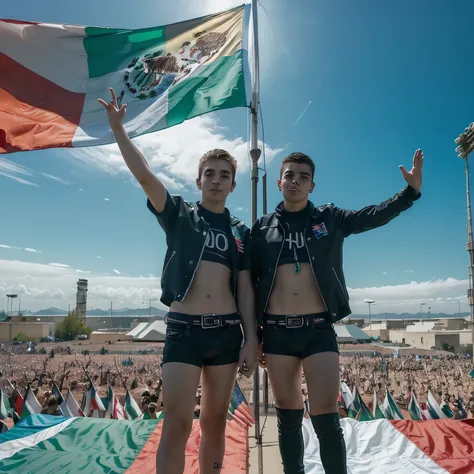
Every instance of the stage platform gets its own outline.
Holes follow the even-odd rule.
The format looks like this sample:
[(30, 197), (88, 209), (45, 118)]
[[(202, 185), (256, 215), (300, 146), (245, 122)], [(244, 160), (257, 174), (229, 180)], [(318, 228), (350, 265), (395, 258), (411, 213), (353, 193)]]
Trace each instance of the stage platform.
[[(283, 474), (283, 469), (278, 444), (277, 420), (275, 415), (269, 415), (266, 421), (263, 431), (263, 443), (262, 447), (264, 472), (266, 474)], [(258, 450), (256, 444), (254, 427), (253, 426), (249, 432), (249, 462), (250, 466), (249, 471), (250, 474), (258, 474)], [(260, 419), (262, 424), (265, 422), (265, 415), (262, 415)]]

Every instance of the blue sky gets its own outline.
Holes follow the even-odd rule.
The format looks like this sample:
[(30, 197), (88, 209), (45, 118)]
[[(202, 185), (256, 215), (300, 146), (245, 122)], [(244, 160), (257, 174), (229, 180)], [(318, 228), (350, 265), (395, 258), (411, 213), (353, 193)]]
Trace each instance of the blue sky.
[[(473, 2), (459, 0), (454, 8), (444, 1), (419, 2), (335, 1), (300, 1), (262, 0), (266, 13), (260, 7), (261, 45), (261, 96), (267, 149), (270, 209), (280, 200), (276, 185), (280, 159), (290, 151), (302, 151), (312, 156), (316, 164), (314, 203), (333, 202), (340, 207), (357, 208), (384, 200), (405, 186), (398, 165), (409, 168), (414, 150), (420, 146), (425, 154), (423, 197), (413, 208), (385, 228), (349, 238), (345, 246), (345, 270), (354, 312), (366, 312), (365, 298), (377, 300), (378, 312), (418, 312), (422, 301), (434, 311), (458, 312), (457, 298), (463, 311), (469, 310), (466, 304), (467, 270), (464, 162), (456, 157), (454, 140), (474, 118), (474, 63), (466, 60), (472, 40)], [(134, 183), (123, 164), (115, 146), (76, 151), (56, 150), (15, 154), (0, 158), (0, 197), (2, 202), (0, 244), (0, 308), (5, 307), (3, 294), (14, 291), (22, 295), (22, 306), (34, 310), (54, 305), (63, 308), (74, 303), (74, 283), (79, 276), (89, 278), (90, 307), (138, 307), (146, 300), (159, 298), (159, 278), (165, 249), (164, 235), (146, 208), (144, 194)], [(247, 110), (237, 109), (199, 118), (163, 132), (137, 140), (156, 172), (162, 175), (172, 192), (180, 192), (189, 200), (198, 200), (193, 181), (199, 155), (216, 146), (227, 148), (239, 158), (238, 186), (229, 203), (232, 211), (250, 223), (250, 187), (247, 158)], [(72, 2), (26, 0), (2, 5), (4, 18), (63, 23), (135, 28), (164, 24), (203, 15), (237, 5), (239, 1), (136, 0), (132, 3), (117, 0), (112, 8), (91, 0)]]

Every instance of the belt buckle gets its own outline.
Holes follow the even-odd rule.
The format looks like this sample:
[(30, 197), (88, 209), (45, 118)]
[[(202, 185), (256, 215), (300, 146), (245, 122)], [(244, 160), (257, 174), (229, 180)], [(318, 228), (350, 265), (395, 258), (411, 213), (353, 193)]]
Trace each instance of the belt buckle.
[(285, 327), (288, 328), (302, 328), (304, 325), (304, 319), (302, 316), (294, 315), (288, 315), (286, 316), (285, 317)]
[(208, 314), (210, 315), (203, 315), (201, 318), (201, 328), (204, 329), (218, 328), (222, 326), (222, 319), (220, 315), (212, 314)]

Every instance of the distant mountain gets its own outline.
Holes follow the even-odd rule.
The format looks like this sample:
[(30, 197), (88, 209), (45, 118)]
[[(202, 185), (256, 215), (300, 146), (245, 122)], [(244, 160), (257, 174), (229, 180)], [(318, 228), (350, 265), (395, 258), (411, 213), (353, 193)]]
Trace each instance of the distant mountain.
[[(146, 317), (150, 315), (164, 317), (167, 313), (159, 308), (151, 307), (151, 311), (149, 308), (141, 308), (133, 309), (129, 308), (117, 309), (112, 309), (112, 317), (126, 317), (139, 316)], [(420, 319), (420, 313), (415, 314), (409, 313), (380, 313), (371, 315), (371, 321), (391, 319)], [(27, 316), (65, 316), (69, 312), (58, 308), (52, 307), (35, 312), (27, 311), (21, 313)], [(471, 315), (467, 312), (452, 314), (440, 313), (429, 313), (423, 312), (423, 319), (458, 318), (464, 318)], [(104, 310), (98, 309), (91, 309), (87, 311), (87, 316), (98, 317), (110, 316), (110, 310)], [(362, 319), (369, 320), (369, 314), (352, 314), (347, 319)]]
[[(420, 319), (421, 315), (420, 313), (415, 314), (409, 313), (379, 313), (377, 314), (372, 314), (370, 319), (373, 321), (381, 320), (398, 319)], [(470, 316), (470, 313), (466, 312), (458, 313), (454, 314), (438, 313), (430, 313), (424, 312), (422, 315), (423, 319), (433, 319), (456, 318), (464, 318)], [(369, 314), (353, 314), (348, 317), (348, 319), (360, 319), (369, 320)]]
[[(164, 316), (166, 312), (157, 308), (152, 307), (150, 308), (144, 308), (132, 309), (128, 308), (120, 309), (112, 309), (112, 317), (133, 316)], [(22, 315), (27, 316), (67, 316), (68, 311), (53, 307), (43, 309), (35, 312), (27, 311), (22, 311)], [(98, 308), (96, 309), (91, 309), (87, 311), (87, 316), (96, 316), (101, 317), (106, 316), (110, 316), (111, 312), (110, 310), (103, 310)]]
[[(128, 308), (122, 309), (112, 309), (112, 317), (131, 316), (149, 316), (147, 315), (156, 316), (163, 316), (167, 313), (163, 310), (156, 308), (152, 307), (150, 308), (144, 308), (132, 309)], [(87, 316), (110, 316), (111, 312), (110, 310), (95, 309), (87, 310)]]
[(49, 307), (51, 308), (44, 309), (33, 313), (33, 315), (37, 316), (50, 315), (67, 315), (69, 311), (60, 309), (53, 307)]

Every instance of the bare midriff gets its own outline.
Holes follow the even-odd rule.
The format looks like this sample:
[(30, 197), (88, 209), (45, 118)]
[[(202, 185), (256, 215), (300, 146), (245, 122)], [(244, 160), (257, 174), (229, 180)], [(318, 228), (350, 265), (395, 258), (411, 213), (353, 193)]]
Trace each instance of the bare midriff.
[(175, 312), (192, 315), (215, 314), (231, 314), (237, 311), (237, 306), (231, 290), (231, 270), (219, 263), (205, 261), (201, 261), (195, 275), (191, 286), (185, 298), (182, 302), (174, 301), (170, 308), (170, 312)]
[(278, 267), (273, 288), (267, 308), (265, 313), (277, 315), (294, 315), (315, 314), (325, 312), (326, 308), (309, 262), (300, 264), (300, 272), (296, 274), (294, 264), (286, 264)]

